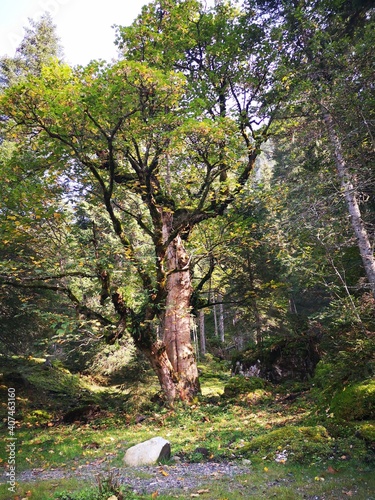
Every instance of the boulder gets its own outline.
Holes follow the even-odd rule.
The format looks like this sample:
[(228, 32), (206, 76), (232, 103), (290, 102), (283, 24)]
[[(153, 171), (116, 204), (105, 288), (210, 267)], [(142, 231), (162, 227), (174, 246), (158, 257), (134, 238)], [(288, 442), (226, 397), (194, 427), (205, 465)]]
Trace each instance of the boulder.
[(162, 437), (155, 437), (132, 447), (127, 450), (124, 459), (125, 464), (129, 466), (133, 466), (148, 465), (156, 463), (162, 459), (170, 459), (171, 451), (170, 443)]

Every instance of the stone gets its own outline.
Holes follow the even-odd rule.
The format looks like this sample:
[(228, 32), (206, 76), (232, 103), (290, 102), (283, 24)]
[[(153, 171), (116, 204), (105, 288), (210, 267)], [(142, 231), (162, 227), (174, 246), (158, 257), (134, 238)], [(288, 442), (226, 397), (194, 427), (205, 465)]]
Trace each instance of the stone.
[(163, 459), (169, 459), (171, 455), (171, 447), (168, 441), (161, 437), (155, 437), (132, 447), (127, 450), (125, 454), (124, 461), (126, 465), (131, 466), (149, 465), (154, 464)]

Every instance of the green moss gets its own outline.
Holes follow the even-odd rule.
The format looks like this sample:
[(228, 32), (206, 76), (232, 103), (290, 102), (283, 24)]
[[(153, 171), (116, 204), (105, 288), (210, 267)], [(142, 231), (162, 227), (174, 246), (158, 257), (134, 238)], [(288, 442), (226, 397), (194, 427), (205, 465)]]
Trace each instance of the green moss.
[(243, 398), (246, 402), (252, 405), (261, 404), (259, 403), (265, 402), (270, 399), (272, 399), (272, 392), (261, 389), (257, 389), (255, 390), (247, 393)]
[(324, 426), (305, 427), (287, 426), (255, 438), (243, 448), (244, 452), (250, 455), (256, 453), (263, 457), (274, 458), (280, 450), (286, 450), (288, 459), (292, 461), (303, 462), (307, 459), (310, 461), (316, 457), (322, 458), (327, 457), (331, 454), (332, 444), (332, 440)]
[(45, 425), (46, 424), (52, 420), (53, 416), (52, 414), (46, 411), (42, 410), (34, 410), (27, 414), (24, 420), (26, 423), (35, 424)]
[(333, 364), (325, 361), (320, 361), (317, 365), (315, 371), (313, 382), (318, 388), (323, 389), (327, 387), (327, 385), (331, 385), (334, 379), (335, 375), (335, 370)]
[(360, 423), (357, 426), (357, 435), (364, 440), (374, 446), (375, 446), (375, 421), (368, 421)]
[(346, 387), (334, 396), (331, 402), (330, 410), (336, 418), (349, 421), (354, 420), (375, 419), (375, 380), (370, 380), (368, 381), (355, 383)]
[(245, 395), (253, 392), (259, 390), (265, 390), (269, 387), (269, 383), (263, 379), (257, 377), (253, 377), (247, 378), (238, 375), (231, 378), (225, 386), (223, 396), (226, 398), (234, 398), (241, 395)]

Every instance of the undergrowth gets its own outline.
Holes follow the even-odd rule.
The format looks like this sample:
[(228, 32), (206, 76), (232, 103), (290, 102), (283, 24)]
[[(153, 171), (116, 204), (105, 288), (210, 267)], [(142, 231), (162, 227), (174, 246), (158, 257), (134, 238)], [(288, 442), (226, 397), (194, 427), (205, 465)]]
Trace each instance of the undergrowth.
[[(220, 363), (201, 365), (202, 395), (191, 404), (177, 403), (173, 409), (165, 405), (159, 394), (156, 379), (148, 373), (146, 383), (106, 387), (99, 386), (87, 377), (72, 375), (62, 367), (53, 367), (52, 393), (48, 394), (46, 378), (51, 371), (45, 370), (41, 361), (23, 359), (17, 366), (17, 411), (20, 417), (16, 426), (17, 448), (17, 470), (57, 468), (66, 472), (66, 478), (44, 491), (42, 483), (18, 485), (18, 498), (27, 498), (30, 490), (33, 498), (67, 500), (108, 500), (112, 495), (118, 500), (144, 498), (119, 484), (110, 476), (102, 477), (100, 484), (86, 486), (69, 484), (68, 479), (80, 467), (103, 463), (108, 467), (122, 468), (126, 448), (160, 434), (171, 442), (173, 454), (183, 462), (228, 461), (251, 464), (251, 474), (236, 479), (236, 486), (224, 478), (219, 478), (201, 489), (209, 492), (177, 492), (175, 496), (158, 493), (158, 498), (190, 498), (190, 493), (204, 499), (269, 498), (276, 494), (280, 498), (305, 498), (304, 495), (321, 491), (325, 498), (345, 498), (343, 491), (356, 493), (356, 498), (372, 498), (365, 493), (375, 486), (369, 477), (374, 465), (374, 423), (372, 419), (370, 399), (364, 397), (367, 407), (365, 421), (336, 418), (327, 405), (323, 412), (317, 404), (316, 384), (311, 391), (307, 384), (294, 384), (274, 385), (259, 379), (247, 380), (240, 377), (230, 377), (228, 365)], [(63, 414), (72, 409), (93, 404), (98, 409), (69, 424), (63, 422)], [(10, 381), (9, 373), (15, 373), (15, 364), (11, 363), (1, 387), (4, 394)], [(6, 491), (6, 485), (0, 485), (0, 499), (13, 500)], [(66, 387), (65, 397), (57, 399), (52, 396), (57, 387), (64, 394), (64, 383)], [(0, 467), (7, 466), (2, 453)], [(327, 491), (342, 491), (331, 497)], [(358, 484), (358, 477), (362, 477), (363, 487)], [(353, 477), (348, 475), (350, 471), (356, 471)], [(335, 389), (334, 397), (341, 392)], [(41, 406), (46, 399), (49, 405)], [(5, 425), (3, 431), (4, 438), (7, 430)]]

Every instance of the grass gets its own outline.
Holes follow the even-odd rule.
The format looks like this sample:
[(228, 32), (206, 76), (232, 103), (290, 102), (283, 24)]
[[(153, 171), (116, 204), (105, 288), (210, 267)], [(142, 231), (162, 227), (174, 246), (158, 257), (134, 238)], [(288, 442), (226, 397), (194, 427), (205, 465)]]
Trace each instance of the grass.
[[(129, 386), (105, 388), (96, 385), (89, 379), (70, 375), (64, 370), (61, 379), (57, 368), (53, 375), (53, 389), (63, 392), (65, 383), (67, 396), (58, 400), (51, 398), (45, 383), (46, 372), (40, 369), (40, 362), (30, 365), (24, 360), (24, 368), (21, 374), (28, 382), (17, 387), (17, 408), (22, 415), (16, 429), (17, 445), (17, 470), (58, 468), (66, 472), (66, 479), (19, 484), (15, 495), (10, 494), (6, 485), (0, 485), (0, 500), (31, 498), (49, 500), (61, 491), (78, 492), (94, 486), (67, 477), (84, 465), (103, 463), (108, 467), (121, 467), (126, 448), (157, 435), (161, 435), (172, 443), (172, 454), (179, 454), (184, 461), (197, 461), (196, 447), (207, 447), (212, 460), (219, 461), (251, 462), (251, 473), (231, 479), (215, 477), (195, 490), (158, 493), (157, 499), (196, 498), (217, 500), (258, 499), (296, 499), (320, 497), (326, 499), (375, 499), (374, 455), (370, 442), (360, 438), (355, 425), (348, 426), (321, 415), (309, 391), (304, 389), (296, 398), (288, 398), (290, 388), (279, 386), (237, 394), (232, 398), (222, 396), (230, 373), (202, 365), (201, 379), (203, 396), (190, 405), (180, 404), (173, 410), (150, 401), (150, 392), (155, 393), (157, 389), (156, 381), (151, 375), (147, 383)], [(60, 420), (63, 412), (75, 405), (94, 401), (102, 409), (85, 421), (67, 425)], [(287, 459), (282, 463), (274, 461), (285, 449)], [(6, 450), (2, 449), (0, 468), (6, 463)], [(130, 491), (125, 498), (151, 498), (151, 496), (135, 496)], [(7, 429), (5, 425), (1, 432), (3, 444), (7, 437)], [(39, 389), (35, 399), (35, 386)], [(3, 383), (3, 393), (7, 386)]]

